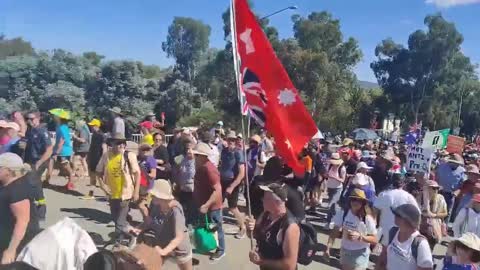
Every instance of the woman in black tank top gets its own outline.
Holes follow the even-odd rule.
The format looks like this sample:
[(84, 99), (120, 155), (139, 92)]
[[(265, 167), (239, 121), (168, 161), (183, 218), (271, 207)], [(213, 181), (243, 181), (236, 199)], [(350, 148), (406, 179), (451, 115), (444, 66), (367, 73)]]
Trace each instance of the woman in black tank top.
[(287, 210), (285, 203), (287, 199), (287, 191), (283, 185), (274, 183), (267, 186), (259, 186), (264, 191), (263, 203), (264, 211), (260, 216), (257, 222), (252, 219), (248, 219), (248, 230), (253, 233), (253, 237), (257, 240), (257, 249), (250, 252), (250, 261), (255, 264), (259, 265), (261, 270), (268, 270), (272, 269), (279, 270), (292, 270), (296, 269), (299, 246), (300, 234), (300, 229), (294, 217)]

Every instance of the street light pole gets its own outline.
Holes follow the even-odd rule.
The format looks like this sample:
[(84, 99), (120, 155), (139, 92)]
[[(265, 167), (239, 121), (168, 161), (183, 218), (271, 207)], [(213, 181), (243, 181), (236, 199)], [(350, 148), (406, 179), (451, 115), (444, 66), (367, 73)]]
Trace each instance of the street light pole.
[(295, 10), (299, 8), (296, 6), (290, 6), (288, 7), (287, 7), (272, 13), (268, 15), (261, 18), (259, 19), (261, 20), (266, 19), (279, 13), (283, 12), (287, 10)]

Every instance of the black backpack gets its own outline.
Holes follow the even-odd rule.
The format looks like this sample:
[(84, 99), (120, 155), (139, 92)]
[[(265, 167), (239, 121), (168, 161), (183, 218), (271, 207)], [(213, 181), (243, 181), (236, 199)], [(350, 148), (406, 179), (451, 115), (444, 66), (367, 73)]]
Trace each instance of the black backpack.
[(291, 216), (285, 223), (283, 227), (284, 233), (290, 224), (295, 223), (299, 225), (300, 231), (300, 236), (299, 249), (298, 253), (297, 262), (302, 265), (308, 265), (313, 262), (313, 258), (317, 250), (318, 239), (317, 238), (317, 233), (314, 227), (310, 223), (305, 220), (300, 222), (295, 219)]
[[(413, 240), (411, 246), (412, 254), (416, 262), (417, 259), (418, 253), (418, 248), (421, 242), (426, 239), (423, 235), (419, 234)], [(397, 227), (392, 227), (389, 232), (389, 244), (392, 242), (396, 235), (399, 230), (399, 228)]]

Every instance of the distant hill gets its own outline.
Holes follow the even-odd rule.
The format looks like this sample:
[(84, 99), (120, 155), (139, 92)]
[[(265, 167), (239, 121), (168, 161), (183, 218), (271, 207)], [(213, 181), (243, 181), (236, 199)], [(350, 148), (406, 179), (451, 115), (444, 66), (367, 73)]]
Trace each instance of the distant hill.
[(358, 82), (360, 86), (361, 87), (367, 89), (377, 88), (380, 86), (376, 83), (367, 81), (358, 81)]

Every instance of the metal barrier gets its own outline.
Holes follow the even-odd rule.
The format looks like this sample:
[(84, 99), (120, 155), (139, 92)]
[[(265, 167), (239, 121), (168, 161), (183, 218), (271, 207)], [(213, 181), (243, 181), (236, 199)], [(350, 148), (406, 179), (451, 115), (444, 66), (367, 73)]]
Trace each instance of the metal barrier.
[[(132, 134), (132, 139), (130, 140), (138, 144), (142, 141), (143, 137), (143, 135), (141, 134)], [(56, 132), (49, 132), (50, 134), (50, 136), (53, 142), (55, 142), (56, 138)], [(170, 138), (171, 137), (174, 135), (170, 134), (166, 134), (165, 137), (165, 141), (168, 142)]]

